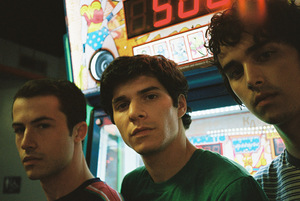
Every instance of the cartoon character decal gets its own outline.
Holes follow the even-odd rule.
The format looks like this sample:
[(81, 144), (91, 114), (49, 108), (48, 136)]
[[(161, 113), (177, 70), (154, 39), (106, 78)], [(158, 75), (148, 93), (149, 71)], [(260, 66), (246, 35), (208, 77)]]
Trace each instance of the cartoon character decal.
[[(169, 27), (139, 36), (128, 39), (125, 24), (125, 18), (122, 0), (65, 0), (66, 8), (66, 22), (68, 29), (68, 37), (70, 45), (72, 77), (75, 84), (86, 94), (95, 92), (98, 93), (100, 84), (99, 80), (103, 71), (110, 62), (115, 58), (119, 56), (132, 56), (134, 52), (133, 48), (154, 41), (184, 32), (194, 28), (203, 26), (210, 17), (205, 17), (204, 21), (195, 19), (184, 23)], [(167, 48), (166, 52), (161, 52), (161, 48), (158, 46), (154, 49), (139, 48), (139, 53), (144, 52), (147, 54), (151, 53), (160, 54), (165, 54), (168, 58), (173, 59), (171, 49)], [(182, 60), (187, 60), (183, 58)]]
[[(80, 13), (82, 17), (82, 34), (83, 56), (81, 67), (81, 70), (87, 70), (87, 66), (92, 76), (96, 80), (100, 80), (101, 75), (103, 71), (110, 62), (115, 58), (119, 56), (118, 50), (113, 37), (113, 30), (109, 27), (109, 23), (119, 12), (122, 8), (122, 1), (120, 0), (109, 1), (105, 0), (82, 0), (81, 2)], [(84, 84), (83, 82), (80, 84)]]

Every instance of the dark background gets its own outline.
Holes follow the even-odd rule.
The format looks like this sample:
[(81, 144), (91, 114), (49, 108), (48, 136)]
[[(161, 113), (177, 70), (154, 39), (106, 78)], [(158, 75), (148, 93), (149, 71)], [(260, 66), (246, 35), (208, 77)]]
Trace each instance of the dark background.
[(64, 57), (63, 36), (66, 32), (64, 2), (65, 1), (59, 0), (40, 1), (36, 0), (0, 0), (0, 38), (19, 44), (19, 45), (31, 48), (57, 57)]

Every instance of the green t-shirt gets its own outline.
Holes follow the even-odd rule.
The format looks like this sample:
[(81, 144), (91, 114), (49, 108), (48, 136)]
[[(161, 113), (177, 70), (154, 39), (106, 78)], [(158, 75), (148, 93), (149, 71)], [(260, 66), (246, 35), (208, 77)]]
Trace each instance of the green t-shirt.
[(138, 168), (125, 176), (122, 184), (121, 193), (126, 201), (199, 201), (250, 201), (260, 201), (267, 200), (266, 196), (258, 184), (248, 172), (243, 167), (232, 161), (218, 154), (209, 151), (205, 151), (201, 149), (197, 149), (193, 154), (191, 158), (185, 166), (175, 175), (167, 181), (160, 183), (154, 183), (145, 167)]

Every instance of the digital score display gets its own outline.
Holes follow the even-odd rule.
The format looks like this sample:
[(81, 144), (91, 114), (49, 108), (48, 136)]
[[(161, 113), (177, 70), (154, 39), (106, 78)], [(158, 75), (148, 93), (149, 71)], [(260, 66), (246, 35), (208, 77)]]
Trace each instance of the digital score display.
[(215, 12), (228, 8), (231, 4), (232, 0), (128, 0), (123, 2), (124, 4), (124, 8), (128, 38), (131, 38), (137, 36), (163, 28), (169, 26), (192, 19), (196, 18)]

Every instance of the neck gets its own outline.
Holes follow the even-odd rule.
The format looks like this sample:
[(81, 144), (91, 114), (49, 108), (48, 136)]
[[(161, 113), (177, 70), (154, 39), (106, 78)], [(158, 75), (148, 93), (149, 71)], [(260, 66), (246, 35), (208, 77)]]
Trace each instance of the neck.
[(48, 201), (52, 201), (62, 197), (70, 193), (80, 186), (82, 183), (89, 179), (93, 178), (93, 176), (88, 168), (82, 151), (78, 149), (74, 151), (74, 157), (71, 163), (66, 167), (62, 170), (56, 174), (46, 178), (41, 179), (40, 182), (42, 187), (45, 192)]
[(300, 137), (299, 133), (300, 129), (300, 118), (298, 121), (294, 120), (293, 122), (288, 122), (284, 124), (278, 125), (274, 125), (274, 126), (279, 134), (283, 140), (287, 150), (291, 155), (299, 159), (300, 159)]
[(189, 141), (186, 137), (185, 134), (183, 140), (180, 141), (180, 143), (173, 143), (168, 146), (165, 150), (161, 151), (158, 153), (148, 156), (143, 156), (142, 155), (145, 166), (154, 182), (156, 183), (163, 182), (168, 180), (181, 170), (186, 164), (189, 160), (196, 149)]

